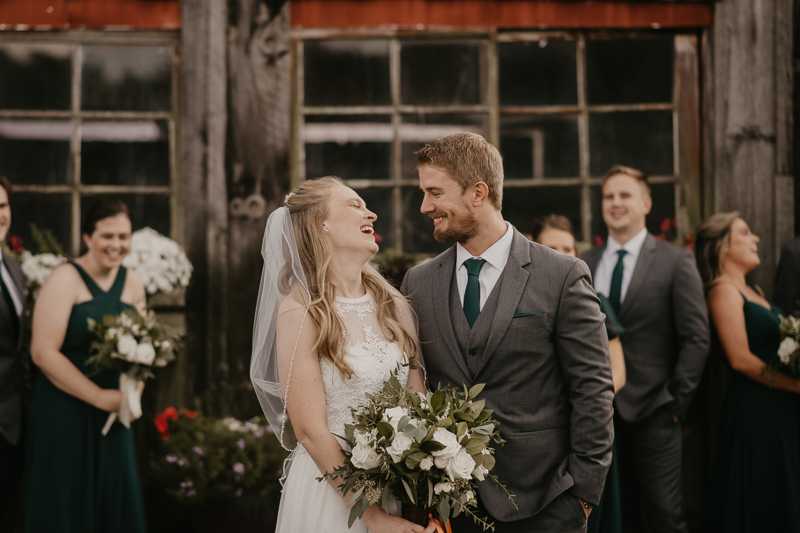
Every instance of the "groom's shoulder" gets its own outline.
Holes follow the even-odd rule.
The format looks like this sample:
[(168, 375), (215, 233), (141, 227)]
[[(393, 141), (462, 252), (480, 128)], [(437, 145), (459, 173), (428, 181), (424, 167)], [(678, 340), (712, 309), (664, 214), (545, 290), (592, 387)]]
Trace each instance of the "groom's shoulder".
[(409, 270), (406, 275), (406, 279), (410, 282), (416, 279), (423, 279), (435, 272), (446, 259), (448, 254), (453, 252), (451, 247), (449, 249), (434, 257), (423, 261), (410, 269)]
[(553, 249), (531, 241), (529, 244), (531, 252), (531, 262), (529, 267), (535, 269), (548, 269), (562, 274), (565, 276), (579, 264), (578, 268), (584, 267), (585, 263), (580, 259), (576, 257), (565, 255)]

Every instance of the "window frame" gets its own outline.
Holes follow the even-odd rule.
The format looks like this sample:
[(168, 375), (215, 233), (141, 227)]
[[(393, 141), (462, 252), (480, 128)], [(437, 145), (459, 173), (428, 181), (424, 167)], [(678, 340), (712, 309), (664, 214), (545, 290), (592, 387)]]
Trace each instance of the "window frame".
[[(170, 238), (180, 242), (182, 234), (182, 207), (180, 199), (179, 117), (180, 87), (180, 31), (129, 31), (121, 32), (76, 30), (64, 32), (0, 32), (0, 45), (13, 43), (28, 44), (56, 44), (71, 47), (71, 105), (69, 110), (16, 110), (0, 109), (0, 119), (56, 119), (69, 120), (72, 128), (68, 169), (68, 183), (61, 185), (29, 185), (14, 182), (14, 192), (42, 194), (69, 194), (71, 198), (71, 219), (69, 251), (74, 257), (78, 255), (80, 247), (81, 199), (84, 195), (128, 194), (169, 196), (170, 212)], [(173, 49), (171, 77), (170, 111), (90, 111), (81, 109), (81, 97), (82, 49), (83, 45), (116, 46), (132, 45), (149, 46), (167, 46)], [(160, 121), (167, 123), (169, 150), (169, 185), (89, 185), (81, 183), (81, 123), (85, 120)]]
[[(305, 178), (304, 120), (307, 115), (391, 115), (393, 132), (391, 180), (344, 180), (353, 189), (393, 188), (393, 239), (396, 251), (403, 252), (403, 227), (402, 193), (406, 187), (418, 187), (417, 180), (402, 180), (402, 140), (399, 130), (403, 114), (416, 113), (456, 114), (478, 113), (487, 115), (487, 140), (500, 147), (500, 117), (507, 116), (573, 115), (578, 117), (579, 175), (565, 178), (505, 179), (504, 188), (581, 187), (581, 222), (578, 237), (585, 241), (591, 241), (592, 216), (591, 189), (602, 184), (602, 176), (590, 175), (589, 114), (626, 111), (670, 111), (672, 115), (673, 147), (673, 173), (669, 175), (652, 175), (649, 179), (651, 185), (673, 184), (678, 237), (686, 237), (692, 224), (699, 220), (702, 199), (686, 200), (687, 193), (700, 195), (703, 191), (698, 181), (702, 179), (700, 76), (699, 60), (701, 33), (698, 29), (638, 30), (501, 31), (497, 30), (451, 31), (428, 30), (410, 31), (371, 29), (297, 29), (291, 31), (292, 69), (292, 134), (290, 165), (292, 184), (298, 186)], [(304, 106), (303, 44), (307, 40), (353, 39), (390, 39), (390, 81), (392, 104), (387, 106)], [(673, 73), (672, 102), (666, 103), (593, 105), (587, 104), (586, 57), (586, 40), (659, 37), (673, 36)], [(400, 42), (405, 39), (455, 40), (461, 38), (486, 40), (486, 75), (486, 103), (481, 105), (435, 106), (402, 105), (400, 101)], [(499, 100), (499, 84), (498, 43), (537, 40), (571, 39), (576, 41), (578, 97), (577, 106), (501, 106)]]

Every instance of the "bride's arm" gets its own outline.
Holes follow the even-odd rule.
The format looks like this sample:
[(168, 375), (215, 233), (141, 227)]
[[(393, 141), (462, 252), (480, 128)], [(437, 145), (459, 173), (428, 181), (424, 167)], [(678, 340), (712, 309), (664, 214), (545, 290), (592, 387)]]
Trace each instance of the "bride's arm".
[(421, 392), (425, 395), (426, 391), (422, 376), (421, 368), (419, 366), (416, 368), (411, 368), (409, 372), (408, 382), (408, 386), (413, 393)]
[[(278, 317), (276, 338), (281, 386), (285, 394), (287, 410), (295, 434), (321, 472), (331, 472), (344, 463), (345, 456), (338, 441), (330, 432), (327, 426), (326, 401), (318, 355), (313, 348), (320, 331), (308, 314), (303, 322), (305, 308), (290, 297), (281, 306)], [(378, 505), (370, 505), (362, 519), (372, 532), (384, 531), (417, 533), (434, 532), (397, 517), (387, 515)], [(326, 480), (341, 494), (339, 490), (342, 480), (337, 478)], [(341, 496), (348, 505), (353, 492)], [(286, 393), (287, 381), (290, 385)], [(302, 329), (298, 337), (302, 321)]]
[(736, 288), (726, 283), (719, 283), (711, 289), (708, 296), (708, 300), (711, 317), (728, 360), (733, 369), (758, 382), (774, 388), (800, 394), (800, 381), (783, 374), (768, 371), (764, 362), (750, 351), (747, 337), (743, 307), (743, 298)]

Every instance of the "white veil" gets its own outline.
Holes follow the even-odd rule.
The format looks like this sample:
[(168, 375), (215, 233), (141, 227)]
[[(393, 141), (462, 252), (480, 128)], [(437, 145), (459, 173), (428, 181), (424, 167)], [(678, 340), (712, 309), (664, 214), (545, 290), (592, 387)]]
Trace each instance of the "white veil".
[[(288, 207), (280, 207), (271, 214), (267, 221), (262, 247), (264, 264), (255, 317), (253, 336), (253, 347), (250, 370), (250, 377), (263, 410), (272, 429), (285, 449), (291, 450), (296, 446), (297, 441), (288, 419), (279, 377), (276, 344), (277, 313), (285, 298), (290, 295), (295, 284), (300, 284), (310, 301), (310, 295), (300, 260), (290, 213)], [(308, 313), (307, 307), (298, 334), (298, 340)], [(291, 375), (291, 363), (287, 382), (287, 393)], [(293, 352), (291, 362), (295, 361)]]
[[(311, 297), (300, 260), (290, 213), (288, 207), (280, 207), (270, 215), (267, 221), (262, 247), (264, 264), (255, 317), (250, 375), (254, 388), (271, 428), (285, 449), (293, 450), (298, 443), (291, 426), (284, 400), (291, 384), (291, 372), (304, 322), (309, 319), (308, 314)], [(282, 302), (299, 285), (306, 296), (306, 309), (298, 331), (288, 373), (285, 390), (281, 391), (276, 344), (277, 315)], [(373, 270), (386, 285), (390, 292), (401, 300), (398, 317), (404, 329), (412, 338), (417, 350), (416, 358), (422, 369), (424, 382), (426, 378), (418, 340), (416, 317), (405, 299), (378, 272)], [(284, 469), (284, 477), (287, 473), (290, 461), (288, 459)]]

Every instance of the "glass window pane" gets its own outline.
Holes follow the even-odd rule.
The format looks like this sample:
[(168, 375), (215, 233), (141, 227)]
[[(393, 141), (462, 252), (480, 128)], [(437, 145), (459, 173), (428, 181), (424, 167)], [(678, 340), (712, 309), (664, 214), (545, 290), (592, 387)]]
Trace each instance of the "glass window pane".
[(480, 104), (485, 100), (484, 80), (486, 49), (485, 42), (476, 40), (459, 42), (403, 42), (401, 49), (401, 100), (403, 104), (418, 105), (453, 105)]
[(578, 177), (580, 173), (579, 158), (578, 121), (577, 116), (545, 116), (529, 117), (505, 117), (501, 118), (500, 149), (503, 156), (505, 178), (512, 179)]
[(72, 133), (72, 123), (68, 120), (6, 119), (0, 121), (0, 175), (5, 175), (13, 184), (24, 185), (52, 185), (67, 184), (69, 175), (70, 141)]
[(336, 175), (344, 179), (391, 179), (391, 152), (393, 133), (390, 116), (350, 116), (307, 116), (305, 126), (305, 155), (306, 175), (308, 179), (329, 175)]
[(394, 226), (393, 221), (393, 188), (374, 188), (372, 189), (357, 189), (356, 191), (366, 203), (368, 209), (377, 215), (377, 219), (374, 224), (375, 233), (379, 234), (381, 238), (381, 242), (379, 243), (380, 251), (385, 251), (391, 248), (395, 248), (393, 230)]
[(438, 254), (447, 249), (450, 245), (437, 243), (433, 236), (433, 223), (431, 219), (420, 212), (424, 194), (417, 188), (404, 188), (402, 192), (403, 214), (403, 247), (405, 253), (417, 253)]
[[(658, 237), (662, 234), (662, 223), (667, 219), (675, 220), (676, 216), (675, 209), (675, 184), (658, 184), (651, 186), (651, 195), (653, 202), (652, 208), (646, 219), (646, 226), (649, 232)], [(607, 239), (608, 231), (603, 219), (602, 210), (602, 189), (598, 185), (590, 188), (592, 219), (592, 245)], [(676, 237), (676, 231), (673, 229), (667, 232), (666, 238), (673, 241)]]
[(0, 45), (0, 109), (29, 110), (69, 110), (71, 106), (71, 66), (72, 46), (60, 44), (34, 44), (10, 43)]
[(658, 38), (630, 39), (586, 40), (587, 98), (588, 104), (665, 103), (672, 102), (673, 82), (673, 36), (667, 36)]
[(530, 235), (533, 228), (533, 222), (537, 217), (553, 214), (563, 215), (570, 219), (576, 229), (581, 227), (581, 191), (580, 187), (541, 187), (531, 188), (505, 187), (503, 201), (503, 218), (510, 223), (523, 234)]
[[(146, 195), (116, 194), (102, 196), (116, 198), (124, 202), (129, 207), (133, 231), (146, 227), (151, 228), (166, 236), (170, 236), (170, 197), (166, 195)], [(101, 195), (83, 195), (81, 199), (81, 212), (85, 212)]]
[(304, 105), (311, 106), (384, 105), (391, 105), (389, 55), (389, 40), (344, 40), (328, 41), (319, 41), (305, 41), (303, 45), (304, 65)]
[(81, 101), (82, 108), (86, 110), (161, 111), (169, 111), (171, 107), (171, 79), (173, 60), (173, 51), (172, 47), (156, 46), (83, 46), (83, 53)]
[(401, 151), (402, 179), (409, 180), (418, 180), (418, 174), (416, 170), (416, 158), (414, 153), (428, 143), (454, 133), (467, 132), (477, 133), (485, 136), (487, 131), (487, 116), (474, 114), (431, 114), (420, 113), (412, 115), (403, 115), (400, 129), (401, 145)]
[(169, 140), (167, 123), (162, 121), (84, 121), (81, 126), (81, 181), (86, 184), (121, 185), (155, 185), (166, 186), (170, 185), (169, 172)]
[(670, 175), (674, 174), (673, 151), (673, 120), (671, 111), (655, 111), (651, 112), (622, 112), (589, 114), (590, 171), (592, 176), (602, 176), (611, 166), (620, 164), (636, 168), (651, 175)]
[(67, 254), (70, 252), (71, 212), (71, 196), (67, 194), (13, 193), (11, 200), (12, 221), (9, 236), (16, 235), (22, 237), (24, 248), (38, 254), (43, 251), (38, 249), (32, 238), (31, 224), (35, 224), (38, 229), (50, 231)]
[(500, 104), (508, 106), (577, 105), (577, 84), (576, 45), (575, 41), (552, 41), (542, 39), (538, 41), (529, 41), (498, 44)]

